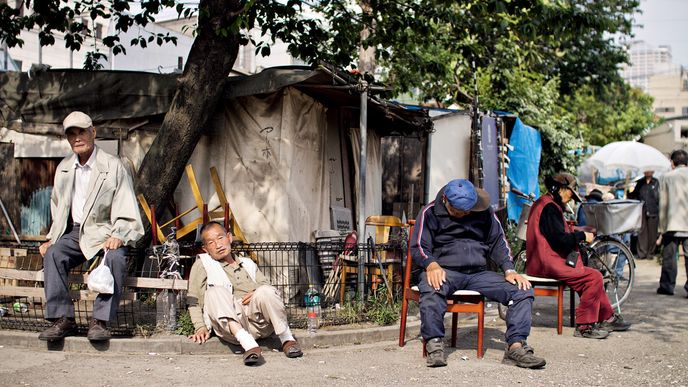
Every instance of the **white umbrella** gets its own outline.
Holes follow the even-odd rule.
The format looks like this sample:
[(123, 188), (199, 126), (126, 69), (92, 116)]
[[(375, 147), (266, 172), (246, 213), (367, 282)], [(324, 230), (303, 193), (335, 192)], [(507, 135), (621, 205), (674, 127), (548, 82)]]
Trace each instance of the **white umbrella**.
[(671, 169), (671, 165), (669, 159), (658, 150), (648, 145), (642, 143), (630, 141), (621, 141), (608, 144), (602, 147), (584, 163), (596, 169), (600, 175), (612, 175), (616, 174), (618, 170), (623, 170), (629, 175), (636, 175), (646, 171), (665, 172)]

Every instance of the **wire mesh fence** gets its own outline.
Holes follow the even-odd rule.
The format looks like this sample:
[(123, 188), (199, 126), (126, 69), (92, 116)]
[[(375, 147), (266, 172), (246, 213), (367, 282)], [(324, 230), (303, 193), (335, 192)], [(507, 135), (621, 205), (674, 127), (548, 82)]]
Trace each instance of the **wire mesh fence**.
[[(391, 303), (401, 298), (403, 278), (403, 264), (406, 251), (406, 243), (403, 237), (385, 244), (364, 243), (346, 246), (343, 241), (334, 239), (312, 243), (292, 242), (269, 242), (233, 245), (234, 252), (251, 257), (281, 295), (285, 304), (291, 327), (302, 328), (307, 324), (304, 296), (311, 284), (321, 293), (321, 325), (334, 325), (353, 322), (364, 313), (365, 304), (360, 302), (372, 296), (379, 297), (381, 292)], [(160, 259), (150, 250), (130, 250), (129, 271), (115, 321), (109, 322), (113, 335), (147, 335), (157, 331), (174, 331), (177, 318), (186, 311), (186, 280), (199, 251), (196, 246), (182, 246), (178, 262), (180, 279), (160, 281), (161, 276), (165, 277), (168, 263)], [(0, 247), (0, 328), (39, 331), (50, 325), (44, 318), (45, 304), (42, 269), (43, 263), (37, 245), (29, 245)], [(77, 324), (84, 333), (92, 316), (94, 294), (88, 291), (83, 279), (90, 266), (89, 261), (70, 272), (70, 288), (74, 301)]]

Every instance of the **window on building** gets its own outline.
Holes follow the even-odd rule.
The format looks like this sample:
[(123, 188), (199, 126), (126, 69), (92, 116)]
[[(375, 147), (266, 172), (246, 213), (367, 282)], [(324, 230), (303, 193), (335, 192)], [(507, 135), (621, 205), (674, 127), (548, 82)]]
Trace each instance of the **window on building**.
[(103, 25), (99, 23), (96, 23), (95, 26), (95, 35), (96, 39), (102, 39), (103, 29)]
[(655, 113), (672, 113), (675, 111), (674, 107), (659, 107), (655, 108)]
[(688, 139), (688, 126), (682, 126), (680, 132), (681, 138), (684, 139)]
[(688, 116), (688, 106), (684, 106), (683, 108), (682, 106), (682, 116)]

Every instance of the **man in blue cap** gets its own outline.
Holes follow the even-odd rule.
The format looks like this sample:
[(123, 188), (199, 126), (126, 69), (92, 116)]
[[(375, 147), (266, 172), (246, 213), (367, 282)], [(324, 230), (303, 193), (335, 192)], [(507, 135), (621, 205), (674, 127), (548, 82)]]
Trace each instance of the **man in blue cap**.
[[(423, 207), (418, 215), (412, 237), (411, 250), (414, 262), (425, 270), (421, 273), (419, 287), (420, 295), (421, 335), (427, 344), (427, 366), (432, 367), (446, 366), (443, 341), (444, 333), (444, 316), (447, 305), (447, 297), (458, 290), (475, 290), (488, 298), (509, 306), (506, 318), (507, 328), (505, 336), (507, 347), (502, 362), (525, 368), (542, 368), (546, 363), (545, 359), (536, 357), (532, 348), (526, 342), (531, 326), (531, 313), (534, 294), (530, 283), (515, 271), (511, 254), (501, 225), (490, 206), (490, 194), (464, 179), (456, 179), (451, 181), (438, 192), (435, 200)], [(503, 275), (488, 269), (488, 259), (504, 271)]]

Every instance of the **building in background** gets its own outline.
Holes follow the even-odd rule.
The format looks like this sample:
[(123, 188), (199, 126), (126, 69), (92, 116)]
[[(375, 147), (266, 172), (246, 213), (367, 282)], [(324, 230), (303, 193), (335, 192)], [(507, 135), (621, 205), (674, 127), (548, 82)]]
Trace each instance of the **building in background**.
[(629, 49), (629, 55), (630, 63), (622, 66), (621, 71), (622, 77), (631, 85), (647, 92), (649, 84), (649, 78), (655, 75), (665, 74), (680, 71), (680, 66), (673, 63), (672, 58), (671, 47), (663, 45), (655, 47), (643, 41), (631, 41)]
[[(194, 39), (193, 32), (197, 21), (195, 17), (187, 19), (178, 19), (176, 12), (164, 12), (157, 17), (158, 21), (144, 27), (134, 25), (126, 32), (120, 34), (120, 39), (126, 50), (126, 55), (114, 55), (102, 42), (102, 38), (114, 33), (114, 24), (111, 19), (97, 18), (93, 21), (88, 14), (84, 14), (81, 21), (87, 26), (89, 38), (85, 40), (81, 50), (74, 52), (65, 47), (64, 34), (54, 33), (55, 43), (50, 46), (39, 46), (38, 30), (22, 31), (20, 36), (24, 41), (23, 46), (6, 49), (0, 46), (0, 71), (27, 71), (34, 65), (46, 65), (52, 68), (83, 68), (87, 52), (97, 50), (106, 55), (106, 59), (99, 62), (104, 70), (121, 70), (163, 73), (182, 72)], [(287, 45), (280, 40), (271, 45), (271, 55), (267, 57), (255, 53), (255, 46), (249, 45), (240, 47), (233, 73), (238, 74), (255, 74), (268, 67), (288, 65), (302, 65), (306, 63), (290, 56), (287, 52)], [(168, 34), (177, 38), (176, 44), (168, 43), (159, 46), (153, 42), (145, 48), (138, 46), (130, 46), (130, 41), (140, 36), (146, 38), (159, 33)], [(24, 12), (30, 12), (24, 7), (20, 7), (27, 2), (21, 0), (3, 0), (8, 4), (19, 8)], [(252, 33), (254, 39), (259, 40), (260, 29), (255, 29)]]

